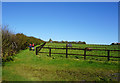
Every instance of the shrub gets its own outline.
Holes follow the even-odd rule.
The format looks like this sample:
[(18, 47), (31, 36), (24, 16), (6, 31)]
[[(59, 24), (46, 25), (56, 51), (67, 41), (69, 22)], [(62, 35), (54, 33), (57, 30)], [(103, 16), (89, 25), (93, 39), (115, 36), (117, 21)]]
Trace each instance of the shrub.
[(22, 50), (27, 49), (30, 43), (35, 43), (33, 44), (37, 45), (41, 43), (45, 41), (42, 40), (34, 37), (29, 37), (23, 34), (24, 33), (19, 33), (15, 34), (11, 32), (8, 28), (8, 26), (4, 26), (2, 29), (2, 62), (4, 62), (8, 61), (13, 60), (13, 57), (12, 56), (16, 54), (18, 52), (20, 51), (18, 50)]

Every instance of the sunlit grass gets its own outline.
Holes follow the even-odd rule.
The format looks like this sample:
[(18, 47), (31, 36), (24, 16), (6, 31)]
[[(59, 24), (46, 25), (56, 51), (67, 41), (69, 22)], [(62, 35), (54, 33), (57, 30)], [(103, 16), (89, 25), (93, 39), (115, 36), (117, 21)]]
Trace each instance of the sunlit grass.
[[(89, 47), (93, 49), (97, 49), (110, 50), (120, 50), (120, 48), (118, 48), (118, 45), (94, 45), (90, 44), (92, 45), (88, 44), (72, 44), (72, 47), (67, 47), (70, 48), (79, 48), (86, 49), (84, 48)], [(104, 56), (108, 56), (107, 51), (103, 51), (93, 50), (92, 51), (88, 51), (87, 50), (86, 55), (91, 55)], [(65, 48), (66, 46), (66, 44), (64, 43), (45, 43), (47, 44), (43, 47), (59, 48), (63, 48), (64, 47)], [(84, 55), (84, 50), (75, 50), (69, 49), (68, 52), (68, 54), (80, 54)], [(101, 57), (87, 56), (87, 59), (99, 60), (101, 60), (99, 61), (104, 60), (102, 61), (107, 60), (107, 57)], [(66, 49), (56, 49), (51, 49), (51, 53), (66, 53)], [(117, 51), (110, 51), (110, 56), (114, 56), (118, 57), (119, 56), (119, 52)], [(84, 56), (76, 55), (68, 55), (68, 57), (74, 58), (78, 57), (76, 58), (82, 59), (80, 58)], [(52, 54), (53, 57), (65, 57), (65, 54)], [(44, 48), (39, 52), (48, 52), (48, 53), (45, 54), (49, 55), (49, 50), (50, 49), (44, 49)], [(117, 58), (110, 58), (112, 60), (114, 60), (117, 61), (115, 60), (119, 61), (119, 59)]]
[[(65, 55), (58, 55), (52, 54), (52, 57), (49, 57), (49, 55), (44, 53), (40, 53), (37, 55), (35, 55), (35, 51), (29, 51), (29, 49), (26, 50), (23, 50), (18, 53), (14, 58), (14, 61), (8, 62), (5, 63), (5, 66), (3, 66), (3, 77), (2, 79), (6, 81), (112, 81), (117, 81), (117, 75), (113, 75), (116, 73), (118, 73), (118, 65), (119, 67), (118, 61), (114, 61), (110, 60), (110, 61), (105, 60), (99, 61), (100, 60), (89, 59), (89, 56), (85, 61), (82, 56), (75, 56), (69, 55), (68, 58), (65, 58)], [(44, 49), (40, 50), (43, 51), (48, 51), (50, 50)], [(65, 50), (61, 51), (62, 52)], [(54, 53), (54, 50), (53, 51)], [(82, 54), (82, 51), (81, 52)]]

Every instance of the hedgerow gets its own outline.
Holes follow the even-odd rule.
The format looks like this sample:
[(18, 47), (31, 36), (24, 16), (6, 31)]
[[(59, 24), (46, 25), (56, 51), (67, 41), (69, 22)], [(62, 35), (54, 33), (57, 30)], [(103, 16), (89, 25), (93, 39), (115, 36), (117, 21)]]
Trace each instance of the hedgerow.
[(23, 34), (24, 33), (19, 33), (15, 34), (9, 30), (7, 26), (3, 26), (5, 27), (2, 27), (2, 62), (10, 61), (13, 60), (13, 56), (21, 50), (27, 49), (30, 43), (32, 44), (33, 43), (36, 45), (38, 45), (43, 42), (45, 42), (43, 40), (33, 37), (29, 37)]

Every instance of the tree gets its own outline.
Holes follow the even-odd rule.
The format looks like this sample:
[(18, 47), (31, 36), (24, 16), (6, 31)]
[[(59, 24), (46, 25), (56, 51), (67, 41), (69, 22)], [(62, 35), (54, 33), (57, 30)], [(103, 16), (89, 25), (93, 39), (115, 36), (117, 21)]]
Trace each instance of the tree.
[(49, 43), (53, 41), (52, 40), (50, 37), (49, 42)]

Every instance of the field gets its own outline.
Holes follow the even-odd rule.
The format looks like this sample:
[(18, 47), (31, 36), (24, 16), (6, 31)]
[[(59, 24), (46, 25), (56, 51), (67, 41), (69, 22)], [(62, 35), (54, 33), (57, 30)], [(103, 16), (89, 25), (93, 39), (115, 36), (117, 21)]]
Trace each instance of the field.
[[(98, 49), (109, 50), (119, 50), (120, 48), (120, 47), (117, 46), (119, 45), (97, 45), (83, 44), (72, 44), (72, 47), (67, 47), (70, 48), (78, 48), (85, 49), (87, 47), (94, 49)], [(86, 55), (94, 55), (98, 56), (102, 55), (103, 56), (107, 56), (107, 53), (109, 52), (105, 51), (93, 50), (92, 51), (88, 51), (87, 50)], [(66, 44), (62, 43), (48, 43), (43, 47), (58, 48), (65, 48), (66, 46)], [(87, 56), (87, 59), (92, 60), (96, 60), (103, 61), (107, 60), (107, 57), (99, 57), (91, 56)], [(80, 54), (84, 55), (84, 50), (75, 50), (69, 49), (68, 52), (68, 54)], [(66, 49), (53, 49), (52, 48), (51, 53), (66, 53)], [(68, 55), (69, 58), (73, 58), (82, 59), (85, 57), (78, 55)], [(119, 52), (117, 51), (110, 51), (110, 56), (117, 56), (115, 57), (119, 56)], [(57, 57), (55, 58), (59, 57), (58, 58), (62, 57), (62, 58), (66, 56), (62, 54), (52, 54), (52, 57)], [(44, 49), (44, 48), (39, 52), (48, 52), (49, 54), (49, 49)], [(117, 61), (120, 59), (116, 58), (109, 58), (113, 61)]]
[[(68, 58), (65, 58), (65, 55), (52, 54), (51, 58), (50, 56), (49, 58), (49, 53), (40, 53), (37, 55), (35, 55), (35, 51), (29, 51), (29, 49), (25, 49), (27, 50), (23, 50), (20, 52), (15, 56), (14, 55), (15, 60), (10, 62), (5, 63), (2, 70), (3, 72), (3, 81), (118, 81), (119, 70), (118, 72), (119, 66), (118, 59), (114, 58), (110, 58), (110, 61), (107, 61), (107, 58), (95, 57), (90, 56), (92, 57), (87, 56), (85, 61), (83, 57), (84, 56), (68, 55)], [(114, 49), (118, 50), (118, 46), (116, 45), (111, 46), (99, 45), (92, 45), (76, 44), (72, 44), (73, 47), (81, 48), (90, 47), (106, 47), (107, 50), (108, 49), (114, 50)], [(48, 43), (43, 47), (65, 47), (65, 44), (53, 43)], [(94, 55), (104, 54), (104, 52), (101, 53), (100, 51), (96, 52), (89, 51), (91, 52), (87, 52), (87, 54), (96, 54)], [(70, 51), (68, 49), (68, 53), (78, 53), (83, 54), (83, 52), (78, 50)], [(52, 53), (54, 52), (58, 52), (65, 53), (65, 50), (52, 49)], [(39, 51), (41, 52), (49, 52), (49, 49), (44, 49), (44, 48)], [(114, 52), (110, 54), (113, 56), (118, 56), (118, 52)], [(100, 49), (105, 49), (105, 48), (97, 48)]]

